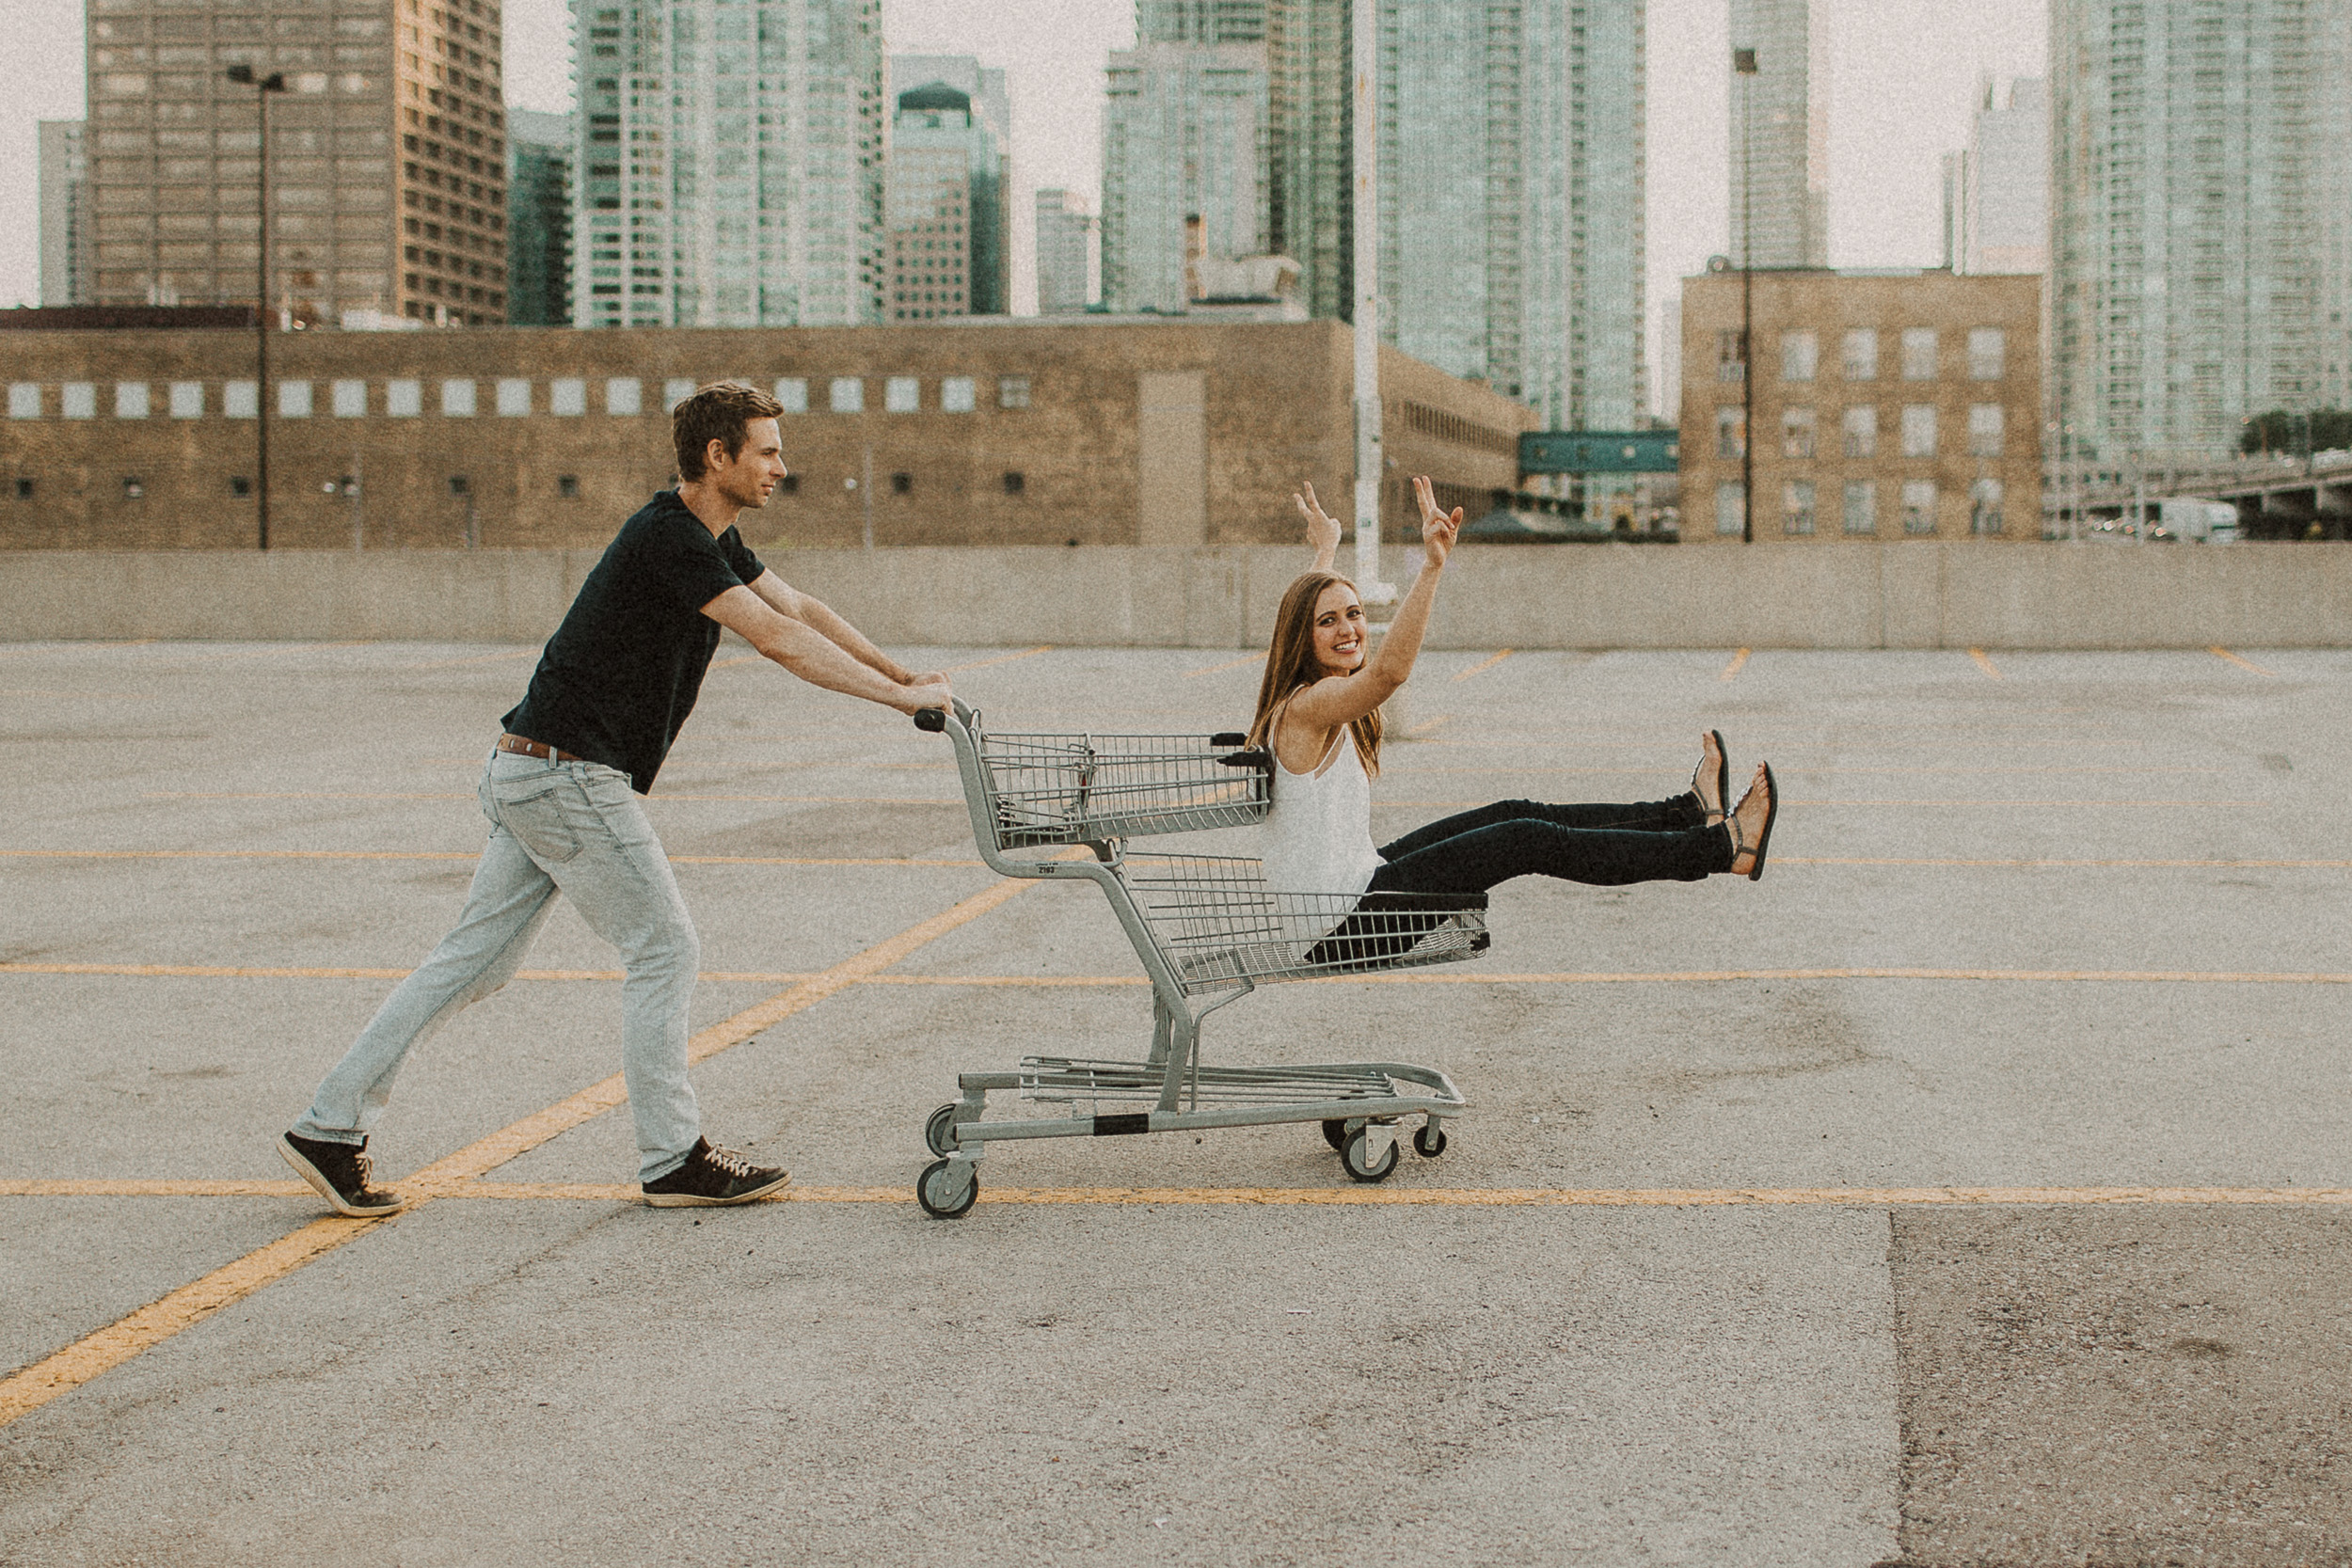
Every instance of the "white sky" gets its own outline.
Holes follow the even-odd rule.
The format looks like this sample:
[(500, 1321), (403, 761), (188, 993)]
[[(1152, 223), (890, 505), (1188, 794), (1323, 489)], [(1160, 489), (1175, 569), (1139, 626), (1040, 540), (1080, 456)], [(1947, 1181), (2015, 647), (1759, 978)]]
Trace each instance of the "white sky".
[[(1963, 145), (1979, 76), (2042, 75), (2045, 65), (2047, 0), (1815, 0), (1833, 36), (1830, 261), (1836, 265), (1932, 264), (1940, 256), (1940, 155)], [(1106, 54), (1133, 40), (1133, 8), (1120, 0), (884, 0), (889, 52), (971, 55), (1008, 71), (1014, 112), (1014, 306), (1026, 310), (1034, 298), (1030, 192), (1041, 187), (1099, 188), (1101, 75)], [(1648, 0), (1648, 285), (1655, 365), (1657, 310), (1676, 283), (1726, 245), (1728, 158), (1725, 0)], [(82, 0), (7, 0), (17, 20), (16, 84), (0, 114), (0, 307), (38, 300), (36, 121), (84, 114)], [(564, 0), (506, 0), (506, 80), (513, 103), (561, 112), (569, 108), (569, 21)]]

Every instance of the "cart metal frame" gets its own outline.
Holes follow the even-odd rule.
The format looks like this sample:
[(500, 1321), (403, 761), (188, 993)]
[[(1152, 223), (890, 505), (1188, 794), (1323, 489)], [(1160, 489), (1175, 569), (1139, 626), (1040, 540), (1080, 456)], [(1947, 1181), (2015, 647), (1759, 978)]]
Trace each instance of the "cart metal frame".
[[(993, 1140), (1121, 1135), (1315, 1121), (1355, 1180), (1383, 1180), (1398, 1163), (1393, 1130), (1402, 1117), (1422, 1117), (1412, 1142), (1424, 1158), (1444, 1152), (1444, 1123), (1470, 1106), (1444, 1072), (1410, 1063), (1367, 1062), (1267, 1067), (1210, 1067), (1200, 1060), (1200, 1024), (1205, 1016), (1271, 981), (1337, 976), (1469, 958), (1487, 947), (1484, 896), (1449, 900), (1375, 895), (1363, 898), (1268, 890), (1259, 862), (1240, 857), (1128, 854), (1128, 838), (1252, 824), (1271, 809), (1271, 761), (1237, 735), (991, 735), (961, 700), (917, 716), (918, 726), (949, 735), (983, 863), (1008, 878), (1090, 881), (1103, 892), (1152, 981), (1153, 1044), (1143, 1062), (1030, 1055), (1012, 1070), (960, 1073), (961, 1097), (930, 1115), (925, 1140), (936, 1157), (916, 1186), (923, 1208), (938, 1217), (959, 1217), (974, 1205), (985, 1147)], [(990, 1094), (1017, 1094), (1029, 1115), (988, 1120)], [(1067, 1106), (1060, 1115), (1035, 1114), (1039, 1105)]]

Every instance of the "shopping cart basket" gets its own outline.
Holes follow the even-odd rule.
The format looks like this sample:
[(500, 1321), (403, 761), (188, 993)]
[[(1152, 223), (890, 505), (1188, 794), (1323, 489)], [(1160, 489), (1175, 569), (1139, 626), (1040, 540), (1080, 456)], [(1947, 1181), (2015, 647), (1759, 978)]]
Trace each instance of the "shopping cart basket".
[[(1257, 823), (1271, 807), (1272, 761), (1238, 735), (993, 735), (960, 699), (949, 712), (927, 710), (915, 722), (951, 736), (982, 861), (1006, 877), (1087, 879), (1101, 888), (1142, 962), (1153, 990), (1153, 1045), (1142, 1062), (1031, 1054), (1013, 1070), (960, 1074), (961, 1097), (930, 1114), (925, 1138), (937, 1160), (921, 1174), (917, 1197), (930, 1214), (960, 1217), (975, 1203), (985, 1146), (993, 1140), (1132, 1134), (1289, 1122), (1317, 1122), (1352, 1179), (1378, 1182), (1395, 1169), (1399, 1118), (1422, 1117), (1413, 1147), (1429, 1159), (1445, 1150), (1444, 1122), (1468, 1107), (1446, 1074), (1429, 1067), (1386, 1062), (1214, 1068), (1200, 1060), (1200, 1021), (1265, 982), (1334, 976), (1464, 959), (1486, 949), (1486, 896), (1342, 895), (1268, 889), (1258, 860), (1227, 856), (1129, 854), (1129, 838)], [(1013, 1117), (988, 1120), (990, 1093), (1010, 1094), (1022, 1108)]]

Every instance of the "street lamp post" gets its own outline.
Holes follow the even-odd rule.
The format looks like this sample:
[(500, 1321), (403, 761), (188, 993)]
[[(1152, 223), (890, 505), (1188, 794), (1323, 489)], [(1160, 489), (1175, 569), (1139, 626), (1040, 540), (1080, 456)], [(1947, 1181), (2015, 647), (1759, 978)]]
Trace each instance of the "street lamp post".
[(238, 64), (228, 68), (227, 80), (256, 88), (259, 119), (259, 166), (257, 198), (258, 261), (255, 318), (257, 364), (256, 396), (258, 547), (265, 552), (270, 546), (270, 483), (268, 459), (270, 396), (268, 359), (268, 303), (269, 286), (267, 101), (270, 94), (287, 90), (282, 72), (258, 76), (249, 65)]
[(1757, 72), (1756, 51), (1753, 48), (1733, 49), (1734, 72), (1741, 78), (1741, 268), (1742, 298), (1741, 359), (1743, 390), (1741, 455), (1742, 461), (1742, 542), (1754, 543), (1754, 448), (1757, 437), (1754, 419), (1755, 361), (1753, 333), (1751, 141), (1753, 81)]

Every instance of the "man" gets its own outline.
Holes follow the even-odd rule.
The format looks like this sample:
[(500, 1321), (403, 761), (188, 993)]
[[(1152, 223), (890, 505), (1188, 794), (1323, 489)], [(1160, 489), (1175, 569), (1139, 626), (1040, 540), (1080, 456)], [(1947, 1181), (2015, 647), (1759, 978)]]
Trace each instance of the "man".
[(659, 1207), (749, 1203), (785, 1185), (789, 1176), (704, 1140), (687, 1064), (688, 1015), (699, 960), (698, 940), (663, 850), (635, 795), (645, 794), (691, 708), (723, 626), (803, 681), (910, 713), (949, 703), (945, 675), (909, 673), (831, 610), (765, 570), (733, 526), (742, 509), (762, 507), (786, 472), (776, 401), (746, 386), (705, 386), (673, 412), (679, 486), (658, 495), (622, 527), (545, 649), (522, 703), (508, 713), (478, 790), (492, 829), (460, 919), (426, 961), (400, 985), (319, 1087), (310, 1109), (280, 1141), (283, 1157), (341, 1213), (368, 1217), (397, 1212), (405, 1200), (373, 1184), (367, 1144), (404, 1057), (466, 1006), (498, 990), (515, 974), (560, 891), (625, 960), (622, 1060), (637, 1136), (644, 1201)]

